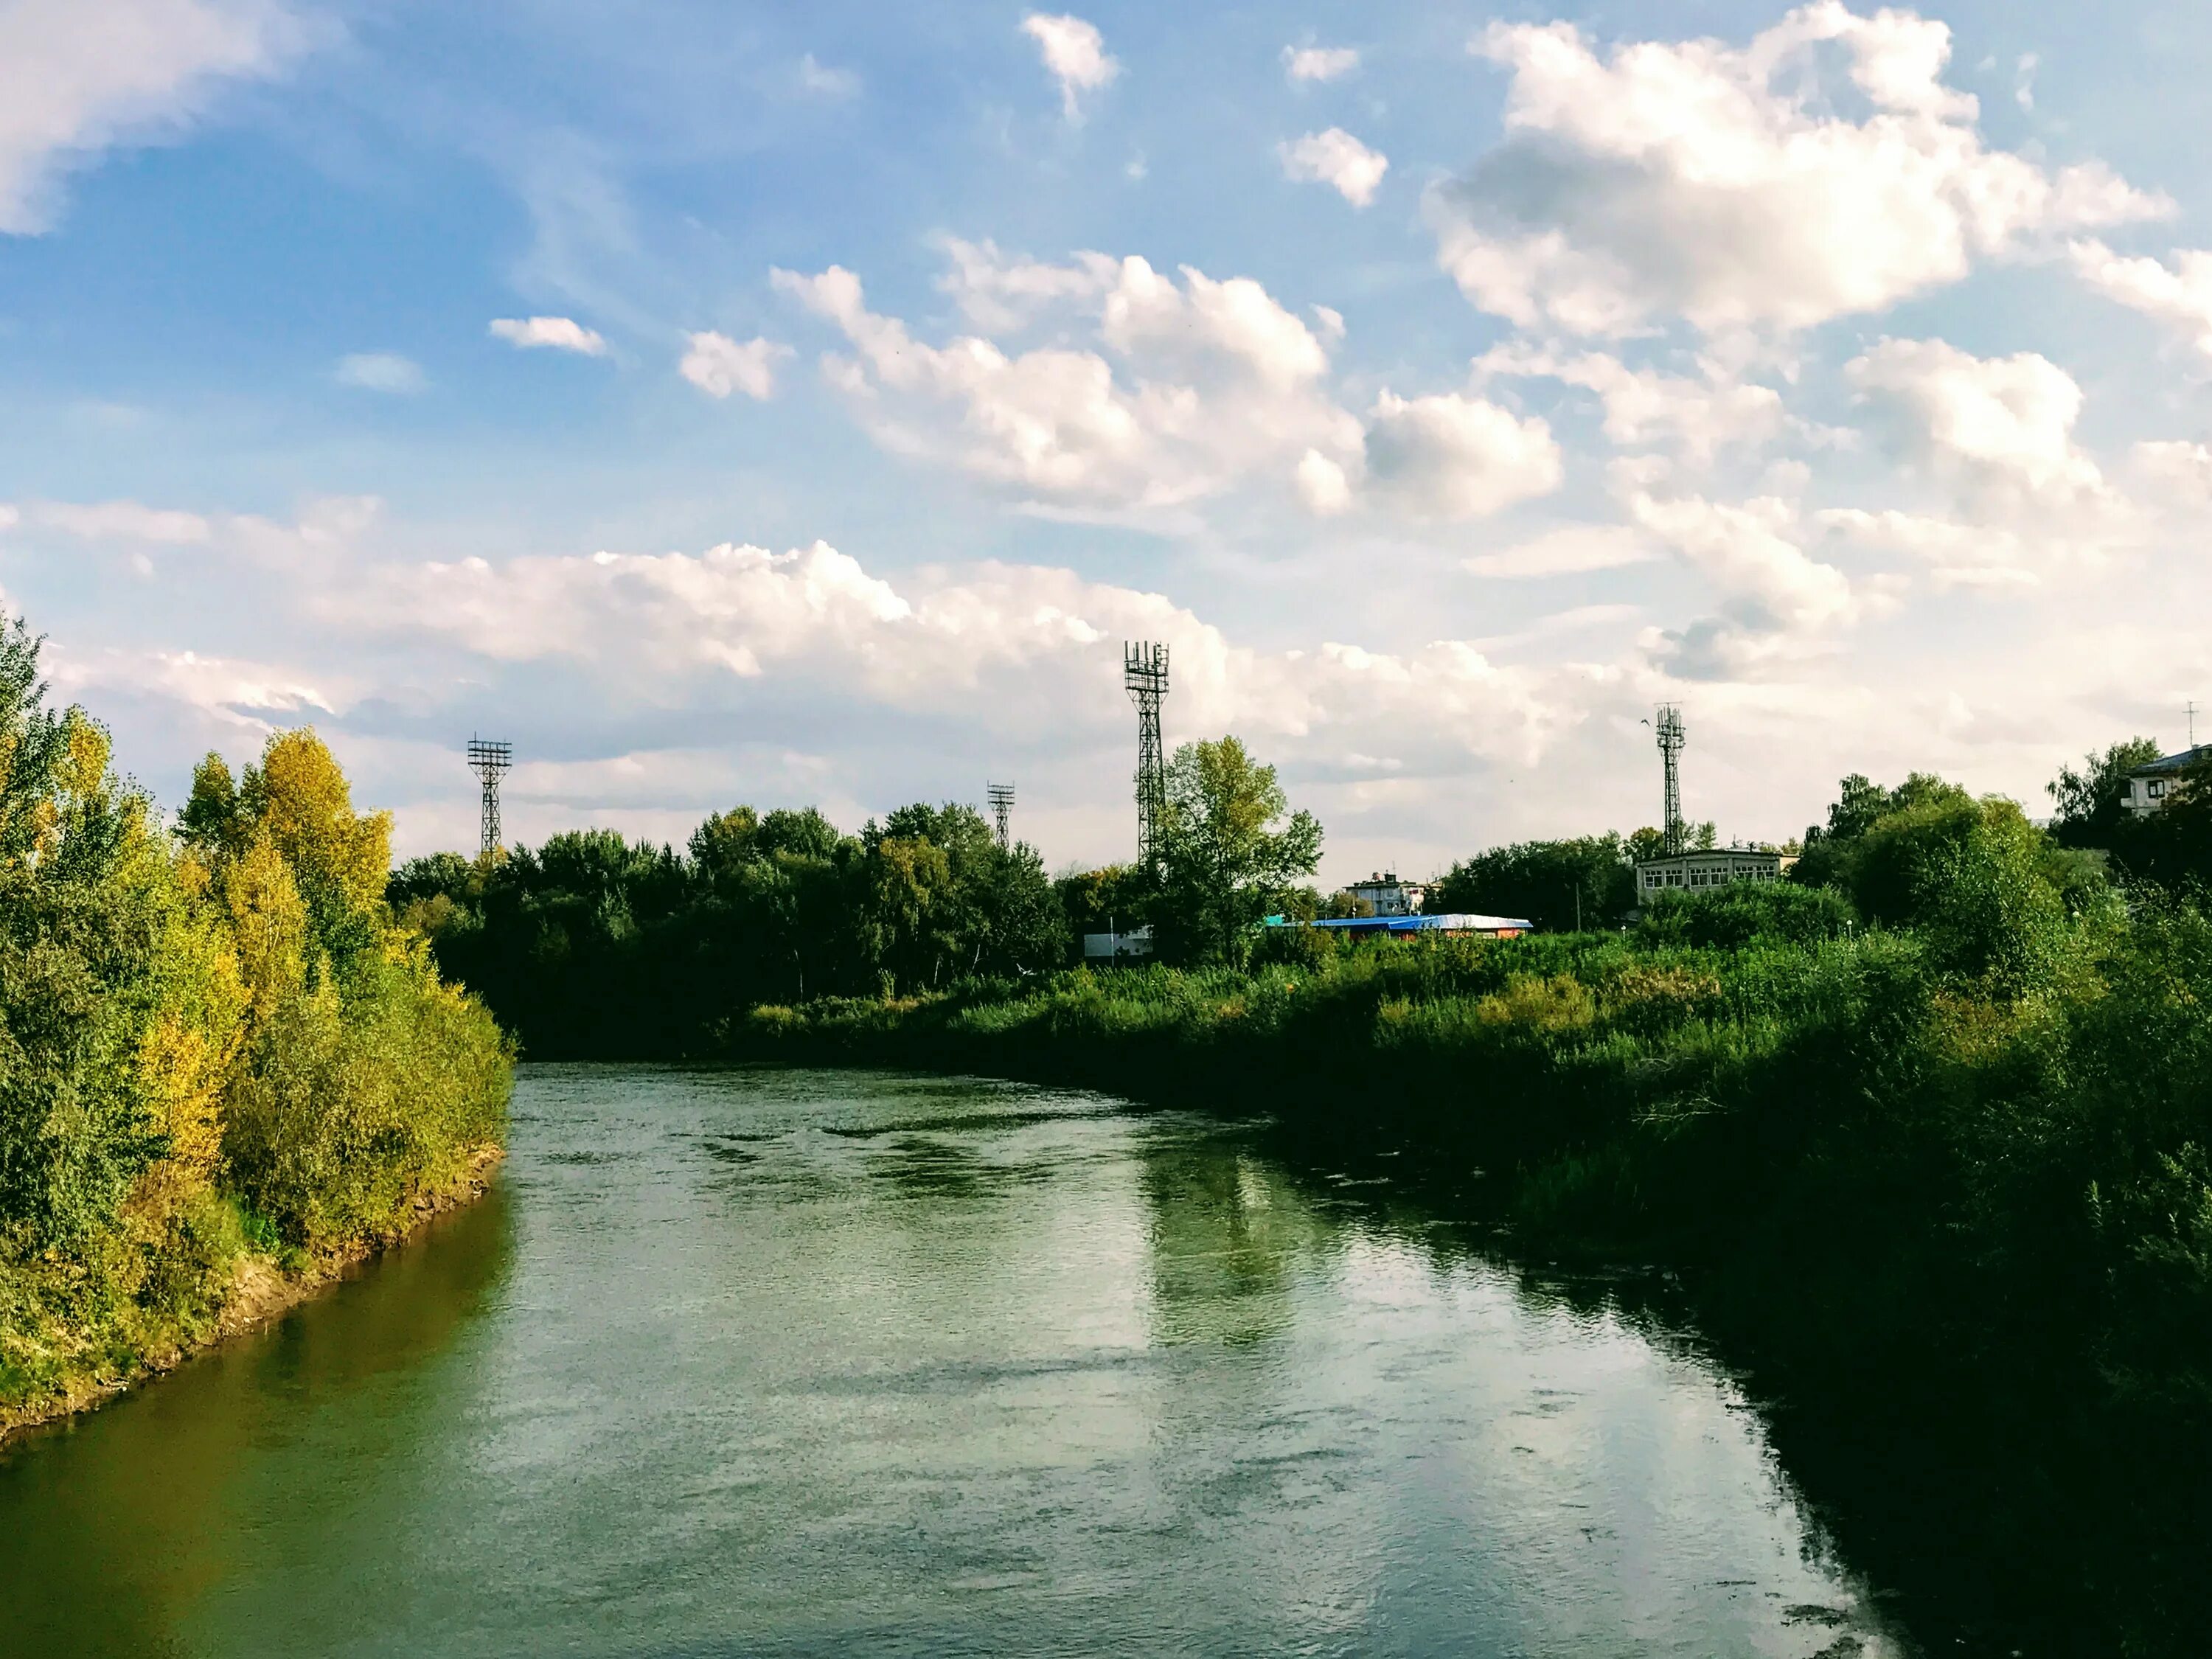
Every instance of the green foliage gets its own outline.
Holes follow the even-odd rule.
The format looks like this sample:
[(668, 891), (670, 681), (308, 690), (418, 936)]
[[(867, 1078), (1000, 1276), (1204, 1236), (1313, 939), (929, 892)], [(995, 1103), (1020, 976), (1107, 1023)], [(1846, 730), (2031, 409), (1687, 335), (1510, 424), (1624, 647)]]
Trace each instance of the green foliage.
[(508, 1079), (509, 1052), (480, 1005), (439, 984), (424, 953), (385, 920), (386, 820), (353, 812), (343, 775), (312, 732), (278, 733), (239, 787), (217, 757), (202, 763), (175, 840), (163, 833), (147, 799), (109, 772), (106, 735), (79, 709), (48, 710), (36, 671), (38, 643), (15, 623), (0, 629), (0, 1423), (160, 1358), (210, 1330), (243, 1261), (281, 1237), (288, 1260), (389, 1235), (411, 1220), (417, 1202), (455, 1183), (469, 1158), (499, 1138)]
[(1650, 896), (1638, 924), (1638, 937), (1649, 944), (1740, 950), (1757, 943), (1811, 944), (1842, 938), (1856, 926), (1856, 915), (1846, 895), (1832, 889), (1812, 889), (1776, 882), (1741, 882), (1707, 890), (1666, 890)]
[[(1567, 840), (1528, 842), (1487, 851), (1456, 865), (1431, 888), (1425, 908), (1433, 911), (1524, 917), (1546, 932), (1609, 925), (1636, 905), (1635, 878), (1627, 842), (1616, 834)], [(1650, 838), (1664, 842), (1655, 830)]]
[(1308, 811), (1291, 812), (1273, 768), (1259, 763), (1234, 736), (1182, 745), (1169, 763), (1166, 783), (1167, 809), (1163, 831), (1163, 907), (1155, 923), (1165, 952), (1178, 960), (1240, 963), (1248, 957), (1263, 917), (1277, 913), (1285, 891), (1317, 868), (1323, 834), (1318, 821)]
[(2065, 766), (2046, 788), (2057, 810), (2052, 834), (2063, 845), (2072, 848), (2110, 848), (2115, 836), (2124, 833), (2130, 820), (2124, 804), (2130, 772), (2161, 757), (2154, 740), (2137, 736), (2085, 757), (2081, 770)]

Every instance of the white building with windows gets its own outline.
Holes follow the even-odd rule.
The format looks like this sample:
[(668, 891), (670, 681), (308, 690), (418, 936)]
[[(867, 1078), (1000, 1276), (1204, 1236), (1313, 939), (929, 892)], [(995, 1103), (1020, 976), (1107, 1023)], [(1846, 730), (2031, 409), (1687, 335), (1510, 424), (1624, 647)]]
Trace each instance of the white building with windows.
[(1346, 894), (1371, 906), (1371, 915), (1379, 917), (1417, 915), (1421, 913), (1427, 892), (1424, 884), (1403, 882), (1395, 872), (1376, 872), (1365, 880), (1353, 882), (1343, 890)]
[(1732, 848), (1692, 851), (1647, 860), (1637, 865), (1638, 902), (1645, 901), (1662, 890), (1705, 890), (1743, 881), (1770, 882), (1781, 879), (1796, 860), (1796, 855), (1758, 848)]
[(2141, 818), (2161, 809), (2172, 794), (2182, 774), (2202, 757), (2212, 757), (2212, 744), (2189, 749), (2150, 763), (2130, 773), (2123, 804), (2132, 815)]

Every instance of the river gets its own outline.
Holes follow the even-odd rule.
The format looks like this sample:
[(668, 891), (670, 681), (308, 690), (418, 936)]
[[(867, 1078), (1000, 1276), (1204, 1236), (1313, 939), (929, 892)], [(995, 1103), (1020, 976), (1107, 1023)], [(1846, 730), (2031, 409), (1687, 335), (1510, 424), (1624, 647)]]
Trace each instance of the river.
[(1376, 1178), (1286, 1164), (1261, 1127), (1012, 1084), (849, 1073), (530, 1066), (518, 1085), (510, 1159), (491, 1195), (328, 1294), (96, 1413), (0, 1449), (0, 1646), (27, 1655), (258, 1656), (1189, 1654), (1876, 1656), (1908, 1651), (1866, 1590), (1832, 1559), (1735, 1388), (1695, 1348), (1587, 1293), (1532, 1284)]

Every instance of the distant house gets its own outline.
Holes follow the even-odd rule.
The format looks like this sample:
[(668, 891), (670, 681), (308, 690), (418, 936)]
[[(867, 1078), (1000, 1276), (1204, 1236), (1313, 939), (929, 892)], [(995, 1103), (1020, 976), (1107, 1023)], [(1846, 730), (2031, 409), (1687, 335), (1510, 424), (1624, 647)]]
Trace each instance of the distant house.
[(1422, 884), (1404, 882), (1394, 872), (1376, 872), (1365, 880), (1354, 882), (1343, 890), (1348, 895), (1370, 905), (1375, 917), (1400, 917), (1421, 914), (1427, 890)]
[(2132, 815), (2141, 818), (2163, 808), (2181, 774), (2202, 757), (2212, 756), (2212, 744), (2200, 745), (2147, 763), (2130, 773), (2123, 804)]
[(1153, 931), (1150, 925), (1126, 931), (1086, 933), (1083, 937), (1083, 953), (1086, 962), (1140, 959), (1150, 959), (1155, 953)]
[(1745, 881), (1770, 882), (1778, 880), (1796, 861), (1796, 856), (1763, 849), (1732, 848), (1700, 850), (1657, 857), (1640, 862), (1636, 867), (1639, 902), (1666, 890), (1703, 890)]

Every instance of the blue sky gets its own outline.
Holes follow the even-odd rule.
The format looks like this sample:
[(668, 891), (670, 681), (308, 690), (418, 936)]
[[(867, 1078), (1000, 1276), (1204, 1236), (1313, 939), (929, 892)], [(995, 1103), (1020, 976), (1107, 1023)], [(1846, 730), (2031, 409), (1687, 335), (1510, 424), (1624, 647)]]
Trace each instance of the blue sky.
[(0, 0), (0, 594), (49, 636), (56, 684), (110, 720), (124, 763), (172, 802), (199, 752), (249, 756), (271, 726), (313, 720), (414, 852), (472, 839), (470, 732), (515, 740), (507, 822), (526, 840), (586, 821), (675, 839), (715, 806), (818, 801), (848, 824), (914, 797), (979, 799), (987, 777), (1016, 779), (1021, 825), (1054, 866), (1127, 854), (1133, 717), (1116, 684), (1123, 637), (1166, 638), (1177, 653), (1170, 738), (1242, 732), (1325, 821), (1334, 878), (1387, 862), (1423, 872), (1494, 840), (1650, 822), (1658, 770), (1639, 719), (1661, 699), (1685, 706), (1686, 804), (1730, 836), (1786, 836), (1818, 817), (1840, 773), (1928, 768), (2029, 799), (2067, 756), (2140, 730), (2176, 745), (2203, 674), (2212, 227), (2191, 138), (2212, 27), (2197, 7), (1849, 9), (1840, 5), (1164, 7), (312, 4), (311, 0)]

